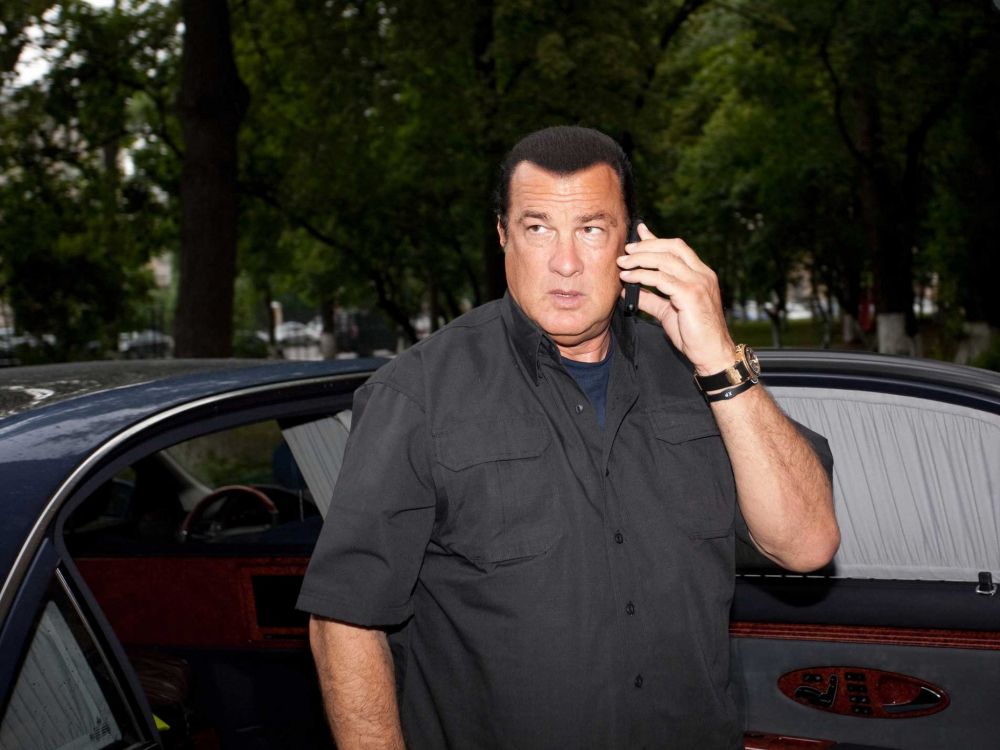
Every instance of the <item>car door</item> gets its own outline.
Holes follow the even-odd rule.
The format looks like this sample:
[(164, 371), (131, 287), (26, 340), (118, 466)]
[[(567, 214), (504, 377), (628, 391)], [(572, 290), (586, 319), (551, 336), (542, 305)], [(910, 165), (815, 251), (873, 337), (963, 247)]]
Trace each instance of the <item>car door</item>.
[(148, 749), (162, 747), (145, 700), (101, 619), (88, 609), (84, 598), (60, 563), (50, 543), (44, 543), (40, 549), (0, 636), (0, 750), (78, 748), (90, 750)]
[[(772, 393), (789, 415), (828, 438), (835, 460), (834, 491), (843, 544), (830, 567), (813, 575), (790, 575), (742, 547), (732, 621), (732, 653), (738, 697), (745, 715), (750, 748), (754, 731), (831, 740), (869, 747), (915, 750), (950, 747), (986, 748), (998, 746), (991, 716), (1000, 694), (1000, 603), (993, 580), (1000, 572), (1000, 392), (1000, 378), (936, 366), (933, 378), (912, 379), (906, 371), (844, 364), (833, 358), (827, 366), (795, 371), (791, 361), (779, 362), (769, 381)], [(986, 380), (986, 387), (966, 387), (972, 379)]]
[[(360, 368), (316, 377), (234, 388), (167, 405), (97, 442), (61, 483), (20, 554), (16, 583), (4, 587), (0, 655), (0, 750), (32, 748), (321, 747), (330, 744), (306, 641), (305, 618), (293, 606), (319, 521), (304, 511), (309, 499), (287, 485), (297, 480), (279, 428), (334, 414), (350, 406), (353, 391), (370, 374)], [(137, 399), (104, 393), (94, 406), (83, 400), (70, 404), (71, 417), (85, 425), (91, 411), (106, 420), (116, 407), (128, 413)], [(166, 505), (175, 500), (183, 527)], [(191, 474), (212, 468), (217, 475)]]

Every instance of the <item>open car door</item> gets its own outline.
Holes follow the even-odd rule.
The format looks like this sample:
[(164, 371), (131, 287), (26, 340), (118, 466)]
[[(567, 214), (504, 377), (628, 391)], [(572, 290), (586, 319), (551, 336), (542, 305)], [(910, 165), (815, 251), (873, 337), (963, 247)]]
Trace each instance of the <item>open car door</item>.
[(946, 747), (987, 748), (999, 745), (992, 716), (1000, 694), (1000, 601), (994, 581), (1000, 567), (1000, 376), (990, 388), (968, 389), (955, 382), (915, 383), (898, 373), (859, 372), (852, 375), (780, 371), (767, 381), (781, 406), (793, 418), (829, 438), (835, 460), (834, 493), (842, 545), (830, 568), (810, 576), (788, 574), (747, 548), (738, 550), (739, 568), (731, 629), (734, 673), (749, 733), (747, 747), (800, 747), (793, 744), (753, 744), (753, 732), (822, 739), (864, 747), (935, 750)]

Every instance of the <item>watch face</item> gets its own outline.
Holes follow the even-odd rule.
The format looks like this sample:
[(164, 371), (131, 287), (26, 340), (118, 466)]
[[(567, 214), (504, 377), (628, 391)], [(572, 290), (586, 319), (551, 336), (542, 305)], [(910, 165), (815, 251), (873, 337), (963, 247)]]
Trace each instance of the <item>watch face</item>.
[(761, 369), (758, 357), (752, 348), (746, 345), (743, 350), (744, 360), (751, 373), (755, 377), (760, 374)]

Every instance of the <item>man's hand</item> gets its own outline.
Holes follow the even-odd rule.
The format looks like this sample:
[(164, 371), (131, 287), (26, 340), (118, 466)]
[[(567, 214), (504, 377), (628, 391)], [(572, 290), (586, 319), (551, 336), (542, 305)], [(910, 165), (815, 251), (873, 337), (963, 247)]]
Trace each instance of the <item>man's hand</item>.
[(658, 239), (644, 223), (638, 226), (640, 242), (626, 245), (626, 254), (618, 258), (622, 282), (634, 282), (659, 290), (664, 296), (642, 289), (639, 298), (639, 309), (658, 319), (673, 345), (692, 362), (698, 375), (713, 374), (733, 365), (736, 358), (736, 347), (729, 333), (724, 315), (718, 279), (714, 271), (702, 262), (691, 248), (681, 239)]
[[(755, 544), (767, 556), (790, 570), (808, 572), (827, 564), (837, 549), (840, 538), (834, 511), (829, 480), (813, 449), (760, 385), (728, 401), (712, 402), (712, 408), (733, 467), (741, 510)], [(725, 320), (717, 276), (681, 239), (657, 239), (643, 223), (639, 225), (640, 242), (626, 245), (626, 254), (618, 258), (622, 282), (636, 282), (655, 289), (665, 296), (641, 289), (638, 308), (658, 319), (671, 342), (694, 365), (697, 375), (711, 375), (735, 364), (736, 350)]]

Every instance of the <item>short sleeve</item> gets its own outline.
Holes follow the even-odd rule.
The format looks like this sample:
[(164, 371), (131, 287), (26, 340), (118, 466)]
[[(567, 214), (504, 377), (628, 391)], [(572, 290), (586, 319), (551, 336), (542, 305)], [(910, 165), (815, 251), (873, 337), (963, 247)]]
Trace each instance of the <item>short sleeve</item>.
[(346, 447), (344, 462), (324, 524), (305, 576), (296, 607), (307, 612), (363, 626), (389, 626), (401, 623), (412, 615), (411, 597), (435, 519), (435, 496), (428, 455), (429, 443), (424, 412), (412, 397), (385, 382), (370, 382), (356, 391), (353, 408), (353, 428)]

